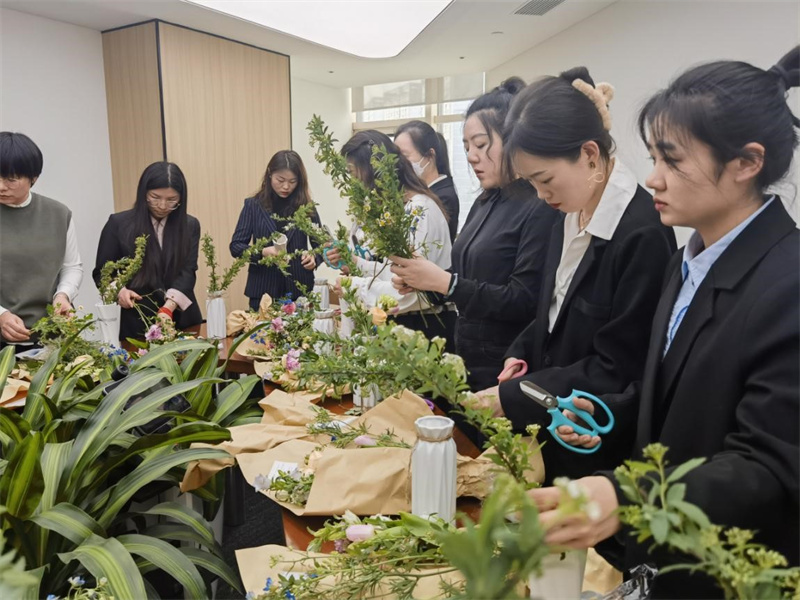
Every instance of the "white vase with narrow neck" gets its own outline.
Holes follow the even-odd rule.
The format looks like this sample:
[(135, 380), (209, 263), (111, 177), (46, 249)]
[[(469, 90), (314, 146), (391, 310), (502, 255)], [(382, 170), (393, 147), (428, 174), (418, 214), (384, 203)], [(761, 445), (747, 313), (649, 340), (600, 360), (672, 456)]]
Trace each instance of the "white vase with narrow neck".
[(207, 319), (206, 328), (206, 336), (210, 339), (222, 339), (227, 336), (226, 325), (227, 313), (224, 292), (220, 291), (218, 292), (208, 292), (206, 304), (206, 315)]
[(340, 308), (341, 314), (339, 332), (340, 337), (345, 338), (351, 337), (355, 327), (353, 320), (345, 314), (349, 309), (349, 305), (344, 298), (340, 298)]
[(453, 438), (454, 420), (441, 416), (427, 416), (417, 419), (415, 423), (418, 439), (412, 453), (411, 475), (412, 479), (412, 513), (425, 518), (435, 515), (449, 522), (454, 522), (456, 505), (457, 450)]
[(542, 561), (542, 575), (531, 574), (528, 584), (531, 600), (575, 600), (581, 597), (587, 554), (587, 550), (571, 550), (564, 553), (555, 553), (545, 556)]
[(327, 279), (323, 278), (315, 278), (313, 292), (319, 295), (320, 301), (319, 305), (321, 310), (328, 310), (330, 307), (330, 294), (328, 286)]
[(119, 304), (107, 304), (95, 303), (96, 320), (99, 325), (103, 343), (120, 347), (120, 334), (121, 308)]

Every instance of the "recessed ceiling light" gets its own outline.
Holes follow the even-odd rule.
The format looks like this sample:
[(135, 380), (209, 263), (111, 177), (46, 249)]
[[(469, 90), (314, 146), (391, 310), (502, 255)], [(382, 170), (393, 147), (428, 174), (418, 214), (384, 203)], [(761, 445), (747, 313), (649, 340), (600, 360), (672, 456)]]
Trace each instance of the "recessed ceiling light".
[(501, 35), (505, 32), (501, 31), (495, 31), (491, 32), (491, 35)]
[(334, 72), (333, 70), (329, 70), (328, 72), (329, 74), (333, 74)]
[(368, 2), (357, 2), (346, 0), (183, 0), (321, 45), (364, 58), (388, 58), (396, 56), (414, 40), (453, 0), (418, 0), (411, 5), (405, 0), (372, 0)]

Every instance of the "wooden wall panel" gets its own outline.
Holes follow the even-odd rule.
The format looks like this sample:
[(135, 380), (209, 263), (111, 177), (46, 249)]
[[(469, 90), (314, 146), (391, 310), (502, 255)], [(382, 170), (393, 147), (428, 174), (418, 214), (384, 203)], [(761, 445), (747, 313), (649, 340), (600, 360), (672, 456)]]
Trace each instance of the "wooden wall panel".
[[(244, 199), (258, 190), (268, 159), (277, 151), (291, 147), (290, 90), (289, 61), (288, 57), (183, 28), (162, 23), (159, 28), (167, 159), (178, 164), (186, 175), (188, 187), (188, 211), (200, 220), (203, 232), (209, 232), (217, 244), (219, 262), (226, 268), (232, 260), (228, 248)], [(246, 275), (244, 271), (231, 287), (228, 296), (228, 309), (245, 308), (247, 303), (244, 293)], [(207, 272), (201, 255), (196, 293), (205, 313)]]
[(150, 22), (141, 25), (109, 32), (103, 34), (104, 63), (115, 211), (127, 210), (133, 206), (139, 177), (146, 166), (156, 161), (163, 160), (163, 145), (156, 36), (156, 23)]

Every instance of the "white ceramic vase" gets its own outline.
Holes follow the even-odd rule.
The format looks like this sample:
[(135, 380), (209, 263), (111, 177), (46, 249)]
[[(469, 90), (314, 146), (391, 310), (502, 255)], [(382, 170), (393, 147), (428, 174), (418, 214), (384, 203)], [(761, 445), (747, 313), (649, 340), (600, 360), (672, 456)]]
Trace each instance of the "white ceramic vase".
[(454, 420), (441, 416), (425, 416), (414, 421), (418, 439), (412, 454), (412, 513), (425, 518), (435, 515), (449, 522), (453, 522), (456, 510), (457, 449), (453, 438)]
[(207, 319), (206, 328), (206, 336), (210, 339), (222, 339), (227, 336), (226, 325), (227, 313), (224, 292), (209, 292), (206, 304), (206, 315)]
[(353, 387), (353, 406), (366, 410), (374, 407), (382, 398), (379, 388), (374, 384), (368, 384), (367, 386), (355, 385)]
[(107, 304), (97, 303), (95, 306), (96, 319), (100, 327), (100, 332), (104, 343), (120, 347), (120, 326), (121, 308), (119, 304)]
[(330, 294), (326, 278), (316, 278), (314, 281), (314, 287), (313, 292), (319, 295), (320, 299), (320, 309), (324, 311), (330, 308)]
[(555, 553), (547, 555), (542, 561), (542, 577), (537, 577), (536, 573), (530, 576), (528, 584), (530, 592), (530, 598), (536, 600), (574, 600), (579, 599), (581, 595), (588, 550), (572, 550), (565, 553), (562, 561), (562, 553)]
[(344, 314), (349, 308), (349, 304), (341, 297), (340, 302), (341, 318), (340, 322), (339, 333), (340, 337), (345, 338), (351, 337), (355, 327), (352, 319)]

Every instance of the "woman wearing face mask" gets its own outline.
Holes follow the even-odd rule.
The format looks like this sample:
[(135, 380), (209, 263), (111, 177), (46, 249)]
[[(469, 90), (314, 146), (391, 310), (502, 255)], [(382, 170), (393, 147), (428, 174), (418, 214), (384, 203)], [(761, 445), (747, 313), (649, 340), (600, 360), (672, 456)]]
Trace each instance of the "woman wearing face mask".
[(394, 141), (401, 152), (411, 163), (416, 175), (437, 195), (448, 214), (450, 237), (452, 243), (455, 239), (457, 231), (460, 205), (451, 174), (446, 143), (443, 137), (424, 121), (414, 120), (400, 126), (395, 133)]
[(200, 224), (196, 218), (187, 214), (188, 193), (185, 177), (176, 163), (158, 162), (146, 167), (140, 178), (133, 209), (111, 215), (100, 236), (93, 279), (99, 286), (102, 267), (108, 261), (115, 261), (135, 254), (135, 239), (143, 234), (149, 235), (143, 265), (129, 284), (118, 292), (118, 303), (121, 307), (120, 338), (143, 337), (147, 327), (139, 312), (148, 317), (157, 313), (160, 318), (173, 320), (178, 330), (202, 323), (202, 317), (194, 294), (200, 233)]
[[(261, 238), (268, 238), (278, 232), (285, 234), (287, 239), (285, 251), (290, 253), (309, 248), (309, 240), (307, 235), (295, 228), (288, 228), (289, 219), (299, 207), (311, 202), (306, 173), (301, 157), (293, 150), (283, 150), (276, 153), (268, 163), (260, 190), (252, 197), (246, 199), (229, 247), (233, 258), (239, 258), (252, 243)], [(245, 291), (251, 310), (257, 310), (262, 296), (267, 292), (274, 300), (290, 295), (294, 298), (301, 296), (303, 292), (299, 285), (310, 292), (313, 288), (314, 280), (313, 272), (322, 259), (306, 252), (301, 257), (292, 259), (288, 267), (289, 276), (284, 275), (278, 267), (257, 264), (261, 256), (252, 256)], [(263, 249), (262, 256), (276, 256), (279, 251), (271, 244)], [(321, 224), (315, 210), (311, 216), (313, 223)], [(318, 245), (312, 242), (311, 247)]]
[[(568, 397), (574, 388), (598, 395), (622, 392), (631, 384), (641, 379), (652, 317), (658, 303), (663, 275), (677, 244), (672, 229), (662, 225), (650, 194), (637, 184), (635, 175), (612, 154), (615, 145), (609, 133), (611, 121), (607, 104), (613, 93), (608, 83), (595, 85), (587, 70), (581, 67), (535, 82), (518, 95), (506, 120), (506, 155), (517, 173), (531, 182), (543, 200), (566, 215), (553, 234), (547, 256), (544, 279), (536, 317), (509, 348), (501, 384), (478, 394), (499, 414), (505, 414), (520, 431), (533, 422), (546, 427), (550, 422), (550, 414), (520, 391), (520, 381), (530, 381), (554, 395)], [(585, 475), (602, 466), (614, 466), (629, 453), (636, 407), (611, 407), (619, 422), (592, 456), (579, 456), (554, 442), (542, 447), (547, 477)], [(513, 379), (521, 370), (529, 373)]]
[(559, 219), (558, 213), (537, 197), (531, 185), (522, 179), (512, 180), (503, 167), (503, 141), (501, 135), (504, 121), (513, 97), (525, 84), (518, 78), (512, 78), (475, 100), (467, 111), (463, 137), (467, 157), (484, 191), (473, 205), (462, 230), (453, 247), (452, 265), (449, 271), (423, 259), (392, 259), (395, 286), (404, 293), (420, 290), (440, 293), (457, 306), (459, 315), (456, 327), (456, 351), (462, 356), (469, 372), (468, 381), (472, 390), (483, 390), (496, 382), (507, 348), (536, 312), (545, 254), (553, 224)]
[[(646, 184), (654, 190), (654, 202), (664, 224), (696, 229), (685, 248), (672, 258), (654, 319), (641, 389), (635, 447), (637, 456), (648, 443), (660, 442), (669, 448), (668, 459), (675, 466), (697, 456), (708, 460), (684, 476), (686, 500), (700, 507), (714, 524), (755, 530), (755, 539), (786, 555), (790, 566), (800, 563), (800, 234), (779, 197), (765, 191), (788, 173), (797, 143), (797, 123), (786, 102), (787, 89), (800, 86), (800, 46), (767, 72), (744, 62), (723, 61), (692, 68), (650, 99), (639, 116), (639, 128), (655, 164)], [(596, 549), (621, 570), (646, 562), (662, 568), (674, 562), (687, 563), (687, 558), (662, 551), (648, 552), (651, 540), (640, 543), (622, 529), (615, 510), (626, 501), (610, 472), (576, 481), (600, 507), (599, 520), (569, 519), (550, 529), (547, 542), (582, 549), (607, 540)], [(707, 576), (682, 570), (656, 576), (652, 589), (653, 598), (723, 598), (723, 594)], [(540, 507), (542, 521), (550, 524), (557, 515), (558, 491), (544, 487), (531, 493)], [(565, 434), (564, 439), (581, 444), (577, 435)]]
[[(410, 163), (387, 135), (376, 131), (370, 130), (357, 133), (342, 147), (341, 154), (346, 157), (349, 173), (371, 188), (374, 184), (375, 174), (370, 161), (373, 146), (383, 146), (388, 152), (397, 156), (397, 174), (405, 195), (406, 210), (421, 209), (422, 213), (411, 236), (413, 247), (420, 247), (429, 260), (445, 269), (450, 265), (451, 246), (449, 236), (446, 212), (439, 200), (416, 175)], [(356, 263), (364, 275), (352, 278), (352, 285), (357, 289), (359, 297), (367, 308), (375, 307), (380, 295), (392, 295), (398, 302), (396, 322), (412, 329), (423, 331), (429, 339), (438, 336), (451, 341), (454, 324), (454, 313), (441, 306), (432, 306), (420, 295), (401, 296), (392, 286), (391, 274), (385, 261), (370, 254), (368, 249), (357, 255), (363, 243), (358, 231), (354, 231), (354, 249), (356, 253)], [(335, 249), (328, 252), (329, 259), (334, 265), (339, 261), (341, 249)]]

